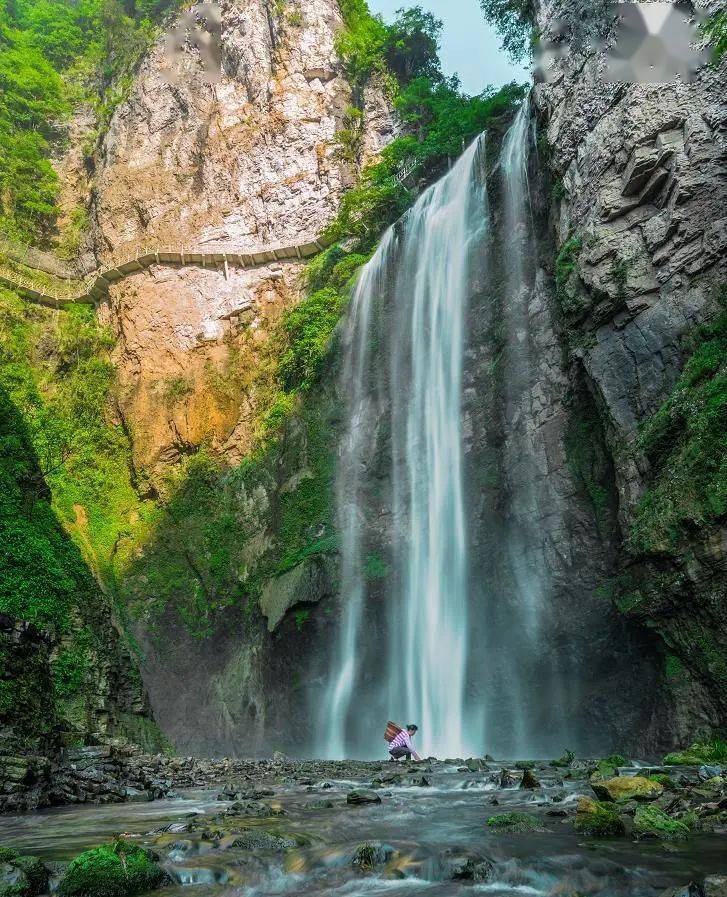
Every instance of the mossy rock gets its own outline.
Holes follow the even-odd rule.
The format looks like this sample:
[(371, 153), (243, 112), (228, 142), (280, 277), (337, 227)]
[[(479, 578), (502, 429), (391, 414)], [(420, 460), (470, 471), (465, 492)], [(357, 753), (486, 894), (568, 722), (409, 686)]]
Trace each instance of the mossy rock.
[(488, 827), (492, 828), (498, 831), (513, 833), (528, 833), (536, 830), (538, 826), (536, 817), (529, 814), (514, 812), (509, 813), (499, 814), (488, 818), (487, 823)]
[(47, 891), (48, 883), (48, 871), (44, 865), (39, 859), (29, 856), (19, 856), (16, 850), (5, 848), (0, 848), (0, 897), (35, 897)]
[(98, 847), (81, 854), (70, 863), (60, 883), (58, 891), (59, 897), (129, 897), (157, 888), (166, 882), (168, 877), (165, 871), (154, 863), (147, 852), (135, 845), (119, 840), (112, 844)]
[(585, 797), (579, 801), (575, 825), (576, 832), (593, 837), (608, 837), (621, 836), (625, 834), (625, 825), (613, 808), (607, 804), (602, 804)]
[(694, 820), (688, 816), (681, 820), (673, 819), (658, 807), (653, 806), (638, 807), (634, 819), (634, 831), (637, 836), (644, 837), (654, 837), (664, 840), (679, 840), (687, 837), (693, 828)]
[(659, 782), (640, 776), (620, 776), (599, 782), (592, 781), (591, 786), (599, 799), (605, 801), (653, 800), (661, 796), (663, 792), (663, 787)]
[(14, 865), (24, 873), (28, 880), (31, 888), (30, 894), (34, 895), (38, 895), (46, 892), (48, 884), (48, 871), (43, 863), (37, 857), (29, 856), (20, 856), (14, 861)]

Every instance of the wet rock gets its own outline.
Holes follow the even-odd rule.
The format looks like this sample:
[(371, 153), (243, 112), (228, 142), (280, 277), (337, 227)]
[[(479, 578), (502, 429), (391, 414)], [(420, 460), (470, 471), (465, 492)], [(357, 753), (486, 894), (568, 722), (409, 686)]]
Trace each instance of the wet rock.
[(705, 892), (700, 886), (694, 883), (687, 884), (689, 885), (668, 888), (659, 895), (659, 897), (705, 897)]
[(698, 776), (701, 781), (707, 781), (716, 777), (722, 777), (724, 770), (723, 766), (716, 765), (705, 765), (700, 766), (698, 772)]
[(268, 831), (260, 829), (251, 829), (243, 833), (225, 838), (220, 841), (220, 849), (229, 849), (233, 848), (253, 851), (260, 850), (281, 852), (296, 846), (296, 841), (291, 838), (280, 836)]
[(500, 771), (499, 778), (496, 778), (500, 788), (507, 788), (514, 787), (517, 783), (517, 778), (507, 769), (504, 768)]
[(487, 771), (487, 767), (485, 763), (481, 760), (476, 758), (471, 758), (466, 761), (464, 766), (466, 771), (475, 772), (480, 772)]
[(541, 787), (540, 783), (530, 768), (526, 768), (524, 772), (520, 785), (520, 789), (535, 789)]
[(416, 787), (431, 787), (431, 780), (425, 776), (415, 776), (410, 779), (409, 782), (410, 785)]
[(367, 842), (362, 844), (356, 849), (352, 858), (352, 866), (360, 872), (366, 873), (372, 872), (386, 864), (394, 855), (396, 851), (389, 845), (378, 842)]
[(232, 804), (227, 810), (225, 815), (230, 816), (238, 816), (264, 818), (272, 815), (276, 815), (275, 811), (268, 805), (259, 801), (254, 801), (239, 801)]
[(444, 856), (442, 862), (447, 878), (457, 881), (487, 882), (493, 879), (495, 869), (494, 864), (485, 858), (468, 856), (448, 856)]
[(720, 874), (718, 875), (711, 875), (706, 878), (703, 885), (704, 897), (727, 897), (727, 874)]
[(381, 797), (376, 791), (368, 789), (354, 789), (347, 794), (347, 804), (352, 805), (360, 805), (381, 803)]
[(592, 787), (597, 796), (602, 800), (610, 801), (641, 800), (652, 800), (660, 797), (663, 792), (663, 786), (658, 782), (639, 776), (620, 776), (600, 782), (592, 782)]
[(332, 800), (325, 799), (321, 799), (314, 801), (310, 802), (305, 805), (306, 809), (316, 810), (323, 809), (331, 809), (335, 806)]

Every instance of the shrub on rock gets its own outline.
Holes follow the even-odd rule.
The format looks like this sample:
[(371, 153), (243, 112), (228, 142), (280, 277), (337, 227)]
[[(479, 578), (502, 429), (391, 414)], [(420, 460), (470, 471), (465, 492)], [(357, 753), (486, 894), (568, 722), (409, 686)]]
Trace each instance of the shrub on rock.
[(59, 897), (130, 897), (157, 888), (167, 881), (167, 873), (154, 862), (145, 850), (123, 840), (118, 840), (112, 844), (101, 846), (82, 853), (70, 863), (60, 883), (58, 891)]

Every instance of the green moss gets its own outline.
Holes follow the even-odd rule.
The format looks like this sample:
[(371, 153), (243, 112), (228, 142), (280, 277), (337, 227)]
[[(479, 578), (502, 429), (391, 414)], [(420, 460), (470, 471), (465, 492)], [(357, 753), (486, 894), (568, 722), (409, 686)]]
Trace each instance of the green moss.
[(166, 879), (166, 873), (152, 861), (144, 850), (123, 840), (118, 840), (112, 844), (98, 847), (83, 853), (71, 861), (62, 878), (58, 890), (59, 897), (130, 897), (159, 887)]
[(617, 774), (617, 767), (627, 766), (627, 761), (623, 756), (614, 754), (606, 758), (600, 759), (592, 776), (600, 780), (609, 779)]
[(688, 837), (693, 827), (693, 821), (691, 817), (686, 817), (680, 820), (675, 819), (669, 816), (657, 806), (652, 805), (638, 808), (634, 818), (634, 832), (640, 836), (654, 836), (664, 840), (676, 840)]
[(10, 848), (4, 847), (0, 847), (0, 863), (6, 863), (11, 862), (16, 859), (19, 855), (18, 851)]
[(112, 420), (109, 412), (116, 376), (109, 356), (114, 343), (109, 331), (97, 322), (92, 308), (77, 305), (57, 314), (25, 303), (12, 292), (0, 289), (0, 385), (20, 410), (43, 475), (52, 491), (54, 510), (75, 540), (86, 562), (107, 585), (112, 585), (120, 568), (128, 561), (133, 533), (144, 526), (142, 507), (134, 487), (129, 438), (119, 423)]
[(514, 833), (527, 833), (536, 830), (537, 826), (537, 819), (533, 815), (517, 812), (509, 812), (511, 813), (499, 814), (488, 818), (487, 823), (488, 826), (499, 831)]
[(606, 804), (593, 802), (592, 812), (578, 812), (575, 822), (575, 830), (581, 834), (593, 837), (611, 837), (624, 835), (624, 824), (614, 809)]
[(727, 764), (727, 742), (716, 739), (710, 742), (702, 743), (695, 743), (685, 750), (671, 753), (666, 756), (663, 761), (665, 765), (678, 765)]

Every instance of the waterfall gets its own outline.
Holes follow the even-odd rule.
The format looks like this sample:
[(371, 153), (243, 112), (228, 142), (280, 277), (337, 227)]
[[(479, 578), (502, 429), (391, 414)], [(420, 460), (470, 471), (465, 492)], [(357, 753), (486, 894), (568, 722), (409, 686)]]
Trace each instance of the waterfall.
[[(343, 612), (330, 680), (321, 708), (321, 752), (328, 756), (381, 753), (381, 727), (388, 715), (402, 723), (417, 722), (427, 752), (460, 756), (468, 752), (465, 699), (468, 652), (467, 543), (462, 470), (461, 405), (464, 328), (471, 263), (486, 236), (489, 218), (484, 175), (484, 135), (475, 141), (443, 178), (424, 193), (404, 218), (388, 231), (375, 255), (362, 271), (354, 292), (344, 338), (345, 367), (341, 387), (347, 402), (345, 431), (338, 468), (338, 521), (341, 534)], [(388, 452), (391, 528), (392, 579), (379, 620), (380, 645), (373, 647), (362, 637), (366, 600), (366, 535), (373, 507), (371, 463), (385, 444)]]
[[(347, 406), (337, 474), (338, 525), (342, 541), (342, 608), (325, 695), (319, 702), (319, 752), (326, 756), (380, 756), (385, 719), (420, 725), (419, 742), (426, 754), (463, 757), (490, 751), (501, 756), (543, 756), (579, 744), (580, 682), (589, 675), (589, 635), (573, 610), (593, 603), (593, 592), (580, 583), (568, 516), (576, 488), (563, 455), (568, 416), (560, 343), (553, 325), (549, 287), (537, 264), (538, 240), (528, 174), (535, 127), (526, 101), (505, 136), (494, 176), (485, 183), (485, 135), (475, 141), (446, 175), (422, 195), (410, 211), (388, 231), (358, 280), (345, 326), (342, 392)], [(488, 191), (497, 196), (497, 218), (490, 213)]]

